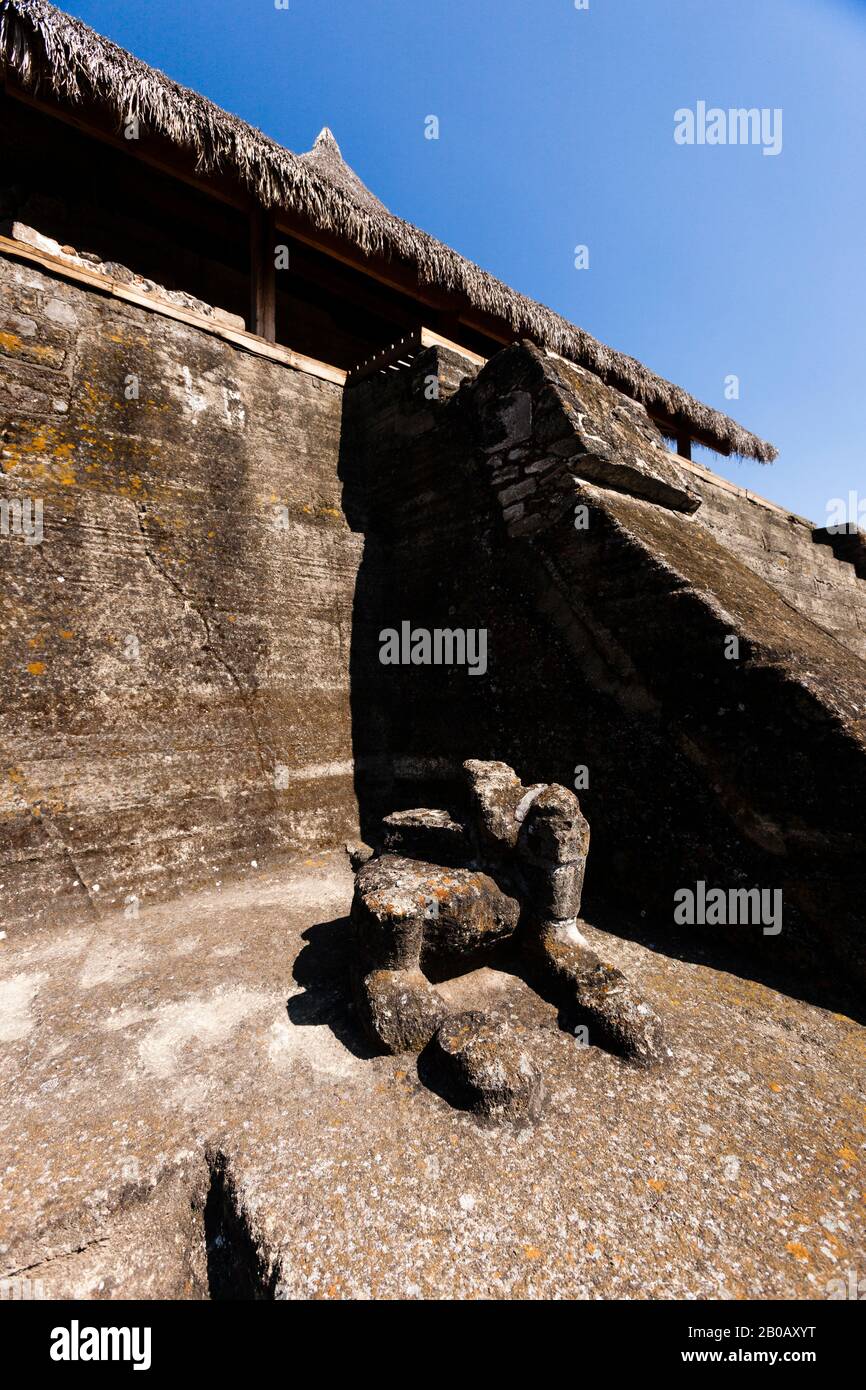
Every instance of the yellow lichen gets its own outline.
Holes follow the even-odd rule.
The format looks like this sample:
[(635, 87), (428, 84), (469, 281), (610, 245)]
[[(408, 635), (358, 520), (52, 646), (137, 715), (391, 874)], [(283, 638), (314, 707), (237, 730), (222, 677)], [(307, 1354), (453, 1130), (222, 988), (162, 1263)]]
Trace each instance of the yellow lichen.
[(808, 1261), (810, 1257), (808, 1251), (799, 1242), (791, 1241), (786, 1244), (786, 1250), (800, 1260)]

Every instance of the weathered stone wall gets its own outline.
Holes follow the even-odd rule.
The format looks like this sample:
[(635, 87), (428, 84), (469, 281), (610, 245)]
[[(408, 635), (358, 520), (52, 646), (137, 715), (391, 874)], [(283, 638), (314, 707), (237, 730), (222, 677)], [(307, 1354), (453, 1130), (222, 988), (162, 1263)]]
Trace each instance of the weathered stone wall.
[(728, 548), (808, 617), (861, 657), (866, 657), (866, 579), (858, 576), (854, 564), (836, 556), (829, 544), (815, 543), (812, 523), (731, 486), (705, 469), (689, 469), (689, 482), (702, 501), (696, 519)]
[[(835, 621), (860, 623), (859, 581), (831, 551), (799, 536), (783, 569), (778, 558), (792, 519), (729, 492), (670, 458), (642, 410), (581, 370), (554, 363), (522, 388), (508, 364), (526, 364), (525, 349), (510, 349), (480, 374), (460, 354), (431, 349), (408, 370), (343, 389), (230, 346), (219, 337), (11, 261), (0, 262), (2, 478), (0, 662), (4, 683), (0, 902), (5, 924), (149, 899), (243, 870), (280, 851), (332, 845), (356, 830), (356, 787), (366, 835), (395, 807), (449, 802), (464, 758), (503, 758), (527, 781), (573, 782), (576, 766), (591, 767), (591, 787), (580, 793), (595, 836), (588, 894), (622, 888), (642, 908), (669, 902), (671, 887), (712, 872), (773, 884), (781, 834), (788, 860), (811, 858), (809, 893), (827, 894), (816, 870), (832, 849), (830, 875), (848, 881), (849, 760), (830, 756), (821, 704), (787, 686), (784, 734), (772, 660), (761, 667), (773, 698), (754, 707), (771, 724), (735, 732), (729, 717), (707, 743), (716, 715), (701, 702), (715, 627), (702, 608), (690, 649), (672, 650), (686, 587), (752, 606), (731, 628), (753, 645), (762, 608), (760, 645), (807, 653), (831, 691), (850, 655), (799, 618), (776, 594), (810, 614), (801, 582), (802, 555), (829, 567), (819, 620), (837, 614), (834, 595), (851, 591), (853, 608)], [(488, 670), (483, 680), (460, 668), (383, 668), (379, 632), (408, 620), (417, 626), (488, 630)], [(559, 539), (575, 535), (558, 484), (563, 470), (633, 503), (595, 502), (596, 532), (560, 565)], [(507, 399), (503, 440), (531, 431), (531, 450), (481, 438), (500, 418), (500, 395)], [(11, 503), (40, 508), (40, 536), (21, 534)], [(750, 739), (752, 763), (730, 759)], [(518, 545), (503, 551), (503, 528)]]
[(126, 901), (131, 915), (139, 903), (238, 868), (250, 874), (268, 853), (336, 843), (355, 827), (348, 682), (353, 593), (361, 546), (344, 519), (338, 473), (342, 388), (246, 353), (201, 330), (65, 282), (25, 264), (0, 262), (2, 462), (0, 499), (41, 509), (42, 543), (23, 534), (7, 506), (0, 543), (0, 667), (3, 683), (0, 904), (3, 925)]
[[(557, 781), (571, 786), (578, 766), (589, 773), (578, 794), (594, 836), (587, 881), (588, 900), (616, 897), (660, 940), (673, 937), (677, 949), (718, 949), (720, 940), (778, 979), (792, 968), (822, 995), (866, 973), (860, 901), (866, 785), (862, 706), (866, 666), (795, 609), (700, 524), (691, 473), (670, 456), (642, 410), (583, 371), (519, 345), (502, 352), (454, 395), (444, 380), (454, 367), (441, 352), (416, 360), (411, 369), (348, 390), (346, 414), (359, 416), (354, 436), (368, 464), (365, 560), (358, 581), (380, 627), (488, 629), (488, 672), (474, 679), (466, 669), (378, 663), (374, 631), (355, 629), (353, 663), (366, 676), (365, 709), (374, 713), (383, 777), (359, 779), (363, 822), (372, 837), (381, 809), (433, 803), (460, 814), (459, 766), (465, 757), (497, 758), (514, 765), (525, 783)], [(755, 887), (784, 894), (784, 930), (778, 937), (755, 929), (674, 928), (674, 892), (702, 880), (725, 891)], [(437, 371), (446, 388), (429, 402), (425, 384)], [(576, 528), (575, 506), (586, 507), (586, 530)], [(726, 655), (730, 636), (738, 643), (734, 660)]]

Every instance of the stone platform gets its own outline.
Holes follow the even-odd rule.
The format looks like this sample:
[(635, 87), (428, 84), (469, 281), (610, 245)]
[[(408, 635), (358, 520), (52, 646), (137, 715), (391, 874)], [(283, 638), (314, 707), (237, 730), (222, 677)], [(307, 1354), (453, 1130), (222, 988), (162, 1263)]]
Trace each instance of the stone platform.
[(533, 1045), (548, 1096), (536, 1126), (488, 1128), (427, 1088), (403, 1059), (371, 1055), (345, 995), (352, 874), (342, 853), (302, 858), (140, 913), (0, 941), (0, 1279), (28, 1280), (48, 1297), (517, 1298), (826, 1298), (828, 1281), (864, 1268), (862, 1177), (866, 1031), (851, 1021), (732, 975), (587, 927), (593, 950), (623, 970), (666, 1020), (674, 1060), (662, 1073), (648, 1074), (559, 1030), (554, 1009), (503, 970), (474, 971), (444, 985), (455, 1008), (494, 1007), (536, 1035)]

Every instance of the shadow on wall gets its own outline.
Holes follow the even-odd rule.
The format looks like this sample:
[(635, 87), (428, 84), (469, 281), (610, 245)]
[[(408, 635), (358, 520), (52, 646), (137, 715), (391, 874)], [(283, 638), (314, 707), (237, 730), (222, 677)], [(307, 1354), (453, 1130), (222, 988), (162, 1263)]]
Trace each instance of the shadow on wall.
[[(861, 1016), (864, 1006), (809, 924), (786, 899), (784, 937), (763, 937), (760, 926), (731, 928), (676, 926), (674, 892), (701, 882), (726, 886), (736, 884), (771, 885), (778, 880), (779, 861), (737, 831), (705, 776), (683, 752), (678, 727), (665, 709), (628, 709), (598, 680), (592, 654), (598, 635), (586, 629), (586, 657), (562, 640), (548, 597), (552, 585), (533, 541), (506, 542), (499, 513), (478, 466), (471, 384), (459, 385), (476, 370), (456, 354), (429, 348), (406, 370), (373, 377), (345, 391), (340, 466), (344, 510), (351, 526), (366, 538), (355, 591), (350, 669), (355, 786), (363, 839), (377, 844), (382, 815), (396, 809), (430, 805), (464, 815), (461, 766), (467, 758), (499, 759), (513, 766), (524, 783), (557, 782), (576, 789), (593, 833), (584, 898), (584, 915), (597, 925), (688, 960), (704, 961), (826, 1007)], [(407, 623), (416, 631), (485, 629), (487, 650), (486, 670), (473, 676), (467, 666), (382, 664), (380, 633)], [(580, 768), (590, 768), (589, 785), (580, 782)], [(431, 380), (440, 396), (427, 399)]]
[[(573, 780), (574, 732), (568, 724), (541, 716), (573, 678), (557, 643), (539, 643), (534, 617), (523, 597), (505, 585), (498, 545), (497, 522), (472, 463), (472, 438), (456, 397), (448, 408), (450, 427), (447, 448), (435, 427), (469, 365), (456, 355), (430, 349), (415, 361), (412, 372), (372, 378), (345, 392), (340, 468), (344, 511), (353, 529), (364, 533), (364, 550), (355, 589), (350, 667), (355, 782), (362, 836), (375, 843), (383, 814), (424, 803), (464, 811), (461, 765), (468, 758), (501, 758), (517, 768), (525, 780)], [(382, 664), (382, 631), (401, 632), (407, 622), (414, 633), (444, 631), (467, 635), (465, 664)], [(434, 374), (442, 387), (439, 401), (426, 399), (425, 387)]]

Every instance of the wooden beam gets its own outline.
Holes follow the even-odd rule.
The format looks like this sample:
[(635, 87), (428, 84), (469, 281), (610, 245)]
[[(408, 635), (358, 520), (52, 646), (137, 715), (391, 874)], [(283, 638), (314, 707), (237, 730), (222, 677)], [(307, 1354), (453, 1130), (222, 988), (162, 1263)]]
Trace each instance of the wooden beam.
[(102, 143), (131, 155), (159, 171), (181, 181), (207, 195), (238, 209), (247, 210), (254, 204), (251, 195), (237, 180), (219, 174), (197, 175), (193, 172), (194, 158), (162, 137), (144, 135), (138, 140), (129, 140), (107, 129), (99, 120), (105, 116), (102, 108), (83, 107), (84, 115), (74, 114), (59, 104), (38, 98), (8, 77), (3, 84), (8, 96), (77, 130), (81, 133)]
[[(463, 295), (421, 283), (413, 263), (367, 256), (338, 234), (314, 228), (299, 215), (288, 209), (278, 209), (276, 215), (275, 233), (284, 232), (377, 282), (409, 296), (418, 303), (454, 319), (468, 329), (503, 345), (512, 343), (516, 336), (493, 316), (467, 306)], [(8, 77), (4, 85), (9, 96), (153, 167), (237, 208), (248, 210), (255, 206), (252, 196), (237, 179), (214, 173), (202, 175), (192, 172), (193, 157), (161, 137), (144, 135), (138, 141), (129, 141), (106, 128), (104, 108), (84, 107), (74, 114), (56, 102), (39, 99)]]
[(679, 432), (676, 438), (677, 454), (687, 460), (691, 460), (692, 454), (692, 441), (691, 436), (687, 433)]
[(664, 436), (675, 441), (679, 453), (681, 444), (685, 445), (690, 451), (682, 456), (691, 459), (691, 446), (698, 444), (722, 456), (729, 456), (732, 450), (695, 427), (684, 427), (681, 419), (676, 420), (657, 408), (647, 406), (647, 412), (650, 418)]
[(422, 326), (420, 332), (420, 343), (421, 347), (439, 346), (449, 349), (473, 362), (480, 367), (486, 364), (489, 359), (472, 351), (457, 342), (452, 340)]
[(252, 332), (270, 342), (276, 342), (276, 286), (275, 253), (276, 236), (273, 213), (257, 207), (250, 215), (250, 326)]
[(428, 347), (437, 346), (449, 349), (481, 368), (488, 359), (421, 325), (394, 343), (387, 345), (353, 367), (348, 373), (347, 384), (354, 384), (372, 375), (405, 366), (409, 366), (416, 355)]
[(138, 291), (94, 269), (71, 265), (64, 259), (21, 242), (0, 235), (0, 253), (32, 263), (52, 273), (107, 295), (200, 329), (254, 354), (339, 385), (346, 383), (346, 371), (283, 346), (270, 343), (249, 333)]

